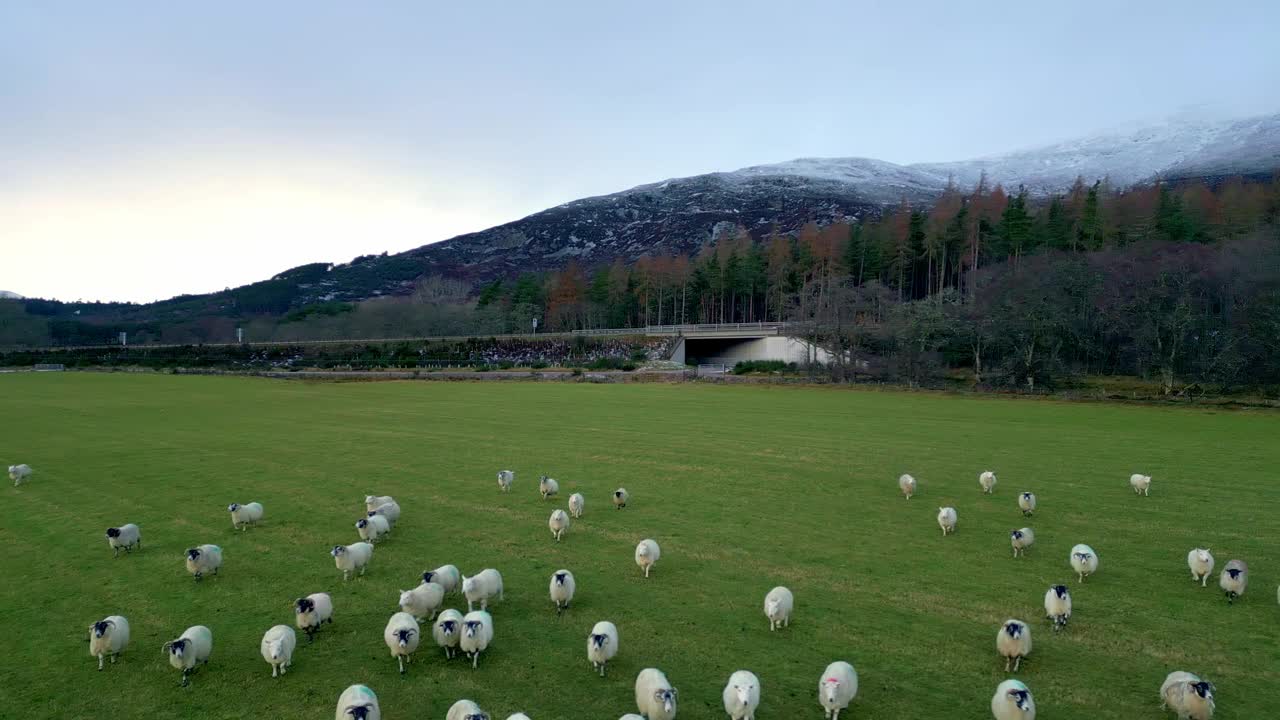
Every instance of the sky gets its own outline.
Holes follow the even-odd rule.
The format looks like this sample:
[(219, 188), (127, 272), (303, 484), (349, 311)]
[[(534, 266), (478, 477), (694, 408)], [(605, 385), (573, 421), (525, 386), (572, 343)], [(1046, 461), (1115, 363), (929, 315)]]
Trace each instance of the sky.
[(0, 2), (0, 290), (60, 299), (146, 301), (246, 284), (302, 264), (403, 250), (496, 225), (575, 199), (669, 178), (803, 157), (866, 156), (901, 163), (963, 159), (1044, 144), (1197, 106), (1236, 116), (1280, 111), (1280, 2), (1243, 0), (1224, 6), (1184, 0), (1071, 2), (736, 2), (389, 2), (41, 2)]

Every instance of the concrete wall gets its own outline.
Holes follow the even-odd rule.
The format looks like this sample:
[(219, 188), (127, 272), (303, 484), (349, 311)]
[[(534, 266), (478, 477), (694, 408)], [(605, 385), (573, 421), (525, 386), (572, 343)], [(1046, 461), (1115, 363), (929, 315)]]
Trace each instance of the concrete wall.
[[(798, 339), (784, 336), (767, 336), (755, 338), (685, 338), (678, 343), (672, 359), (678, 362), (699, 363), (723, 363), (731, 365), (741, 361), (756, 360), (777, 360), (785, 362), (806, 363), (811, 358), (808, 346)], [(819, 348), (814, 359), (821, 364), (831, 360), (829, 353)]]

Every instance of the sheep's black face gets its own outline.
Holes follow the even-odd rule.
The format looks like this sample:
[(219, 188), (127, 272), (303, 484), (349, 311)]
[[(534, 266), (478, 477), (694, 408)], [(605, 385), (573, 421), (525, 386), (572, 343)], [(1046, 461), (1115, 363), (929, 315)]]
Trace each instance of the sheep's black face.
[(1019, 530), (1015, 530), (1010, 533), (1012, 539), (1020, 539), (1023, 537), (1023, 533)]
[(106, 634), (112, 623), (104, 620), (96, 622), (93, 626), (93, 631), (94, 637), (99, 638), (103, 637)]
[(370, 522), (366, 519), (359, 519), (356, 524), (357, 528), (363, 529), (367, 527)]
[(465, 716), (464, 720), (490, 720), (490, 716), (486, 713), (475, 713), (469, 714)]
[(170, 654), (181, 656), (184, 652), (189, 641), (185, 639), (180, 639), (172, 642), (170, 648)]
[(375, 510), (376, 511), (367, 511), (367, 517), (372, 517), (378, 514), (379, 513)]
[(555, 573), (555, 581), (557, 585), (562, 585), (566, 582), (567, 573)]
[(624, 496), (623, 495), (622, 491), (619, 490), (614, 493), (615, 497), (620, 499)]
[(1022, 626), (1017, 623), (1007, 623), (1004, 628), (1005, 632), (1010, 636), (1016, 638), (1022, 633)]
[(457, 625), (456, 621), (450, 620), (440, 622), (440, 627), (442, 631), (446, 636), (453, 635), (457, 630)]
[(1027, 710), (1030, 702), (1030, 695), (1028, 691), (1015, 689), (1008, 691), (1008, 698), (1013, 701), (1016, 707), (1021, 710)]
[(1198, 696), (1205, 699), (1210, 699), (1212, 696), (1213, 687), (1210, 683), (1203, 681), (1191, 683), (1191, 687)]
[(481, 621), (468, 621), (464, 623), (466, 628), (465, 632), (468, 637), (474, 637), (482, 625)]
[(607, 635), (601, 634), (593, 634), (591, 638), (593, 645), (598, 649), (603, 648), (607, 640)]
[(400, 646), (403, 647), (407, 645), (412, 638), (416, 631), (409, 629), (401, 629), (396, 631), (396, 635)]
[(1057, 597), (1061, 598), (1065, 598), (1068, 594), (1068, 590), (1066, 586), (1062, 585), (1056, 585), (1052, 588)]
[(197, 548), (193, 548), (186, 551), (186, 555), (189, 560), (194, 561), (198, 560), (202, 552)]
[(1235, 568), (1231, 568), (1226, 571), (1232, 580), (1238, 580), (1241, 574), (1241, 570)]
[(228, 511), (233, 513), (237, 511), (240, 507), (238, 503), (233, 503), (228, 506)]
[(1031, 499), (1032, 495), (1032, 494), (1028, 492), (1024, 492), (1023, 494), (1022, 492), (1022, 498), (1029, 501)]
[(360, 706), (353, 706), (346, 708), (346, 713), (351, 716), (355, 720), (367, 720), (371, 707), (368, 705), (362, 705)]
[(314, 609), (314, 602), (307, 598), (301, 598), (295, 601), (295, 609), (297, 613), (301, 614), (313, 611)]
[(432, 582), (437, 573), (433, 571), (427, 571), (422, 574), (422, 579), (423, 583), (428, 583)]
[(110, 538), (115, 538), (120, 536), (120, 532), (118, 528), (113, 528), (106, 529), (106, 536)]
[(676, 693), (674, 689), (663, 689), (655, 692), (654, 696), (657, 701), (663, 704), (664, 708), (667, 712), (671, 712), (675, 705), (676, 701)]
[(338, 545), (340, 546), (335, 546), (331, 551), (331, 555), (335, 557), (339, 557), (346, 552), (346, 547)]

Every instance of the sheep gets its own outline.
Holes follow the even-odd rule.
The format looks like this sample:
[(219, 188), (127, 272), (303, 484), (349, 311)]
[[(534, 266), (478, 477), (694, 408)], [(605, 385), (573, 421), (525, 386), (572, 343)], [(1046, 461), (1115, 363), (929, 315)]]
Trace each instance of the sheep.
[(900, 490), (908, 501), (917, 491), (917, 482), (915, 478), (909, 474), (904, 474), (899, 477), (898, 482)]
[(732, 673), (722, 693), (723, 705), (731, 720), (754, 720), (755, 711), (759, 704), (761, 691), (759, 679), (754, 673), (746, 670), (739, 670)]
[(357, 520), (355, 524), (359, 537), (363, 540), (374, 544), (380, 538), (390, 532), (390, 524), (385, 516), (375, 514)]
[(555, 509), (552, 513), (549, 519), (548, 523), (551, 533), (558, 543), (565, 531), (569, 528), (571, 521), (568, 514), (562, 509)]
[(544, 475), (541, 477), (539, 485), (539, 493), (544, 500), (556, 495), (559, 488), (557, 481)]
[(333, 608), (331, 597), (326, 593), (314, 593), (305, 597), (296, 599), (294, 604), (295, 616), (295, 625), (306, 633), (308, 643), (312, 643), (314, 635), (319, 631), (322, 624), (327, 623), (332, 624)]
[(1191, 673), (1183, 671), (1175, 671), (1168, 674), (1160, 688), (1161, 704), (1162, 709), (1174, 711), (1180, 720), (1211, 720), (1215, 709), (1214, 693), (1216, 689), (1212, 684)]
[(991, 471), (983, 471), (979, 477), (979, 482), (984, 494), (992, 494), (993, 490), (997, 483), (997, 479), (995, 473)]
[(257, 502), (242, 504), (233, 503), (227, 507), (230, 513), (233, 529), (245, 530), (250, 525), (254, 525), (261, 521), (264, 513), (263, 506)]
[(1025, 684), (1017, 680), (1010, 679), (999, 684), (991, 701), (991, 711), (995, 720), (1034, 720), (1036, 713), (1035, 704), (1030, 691)]
[(1136, 495), (1149, 496), (1149, 489), (1151, 482), (1151, 476), (1139, 474), (1131, 474), (1130, 480), (1130, 484)]
[(264, 634), (260, 644), (260, 650), (264, 660), (272, 666), (273, 673), (272, 678), (277, 677), (277, 670), (280, 676), (285, 674), (290, 665), (293, 652), (296, 646), (296, 635), (293, 629), (286, 625), (275, 625)]
[(472, 577), (462, 576), (462, 591), (468, 602), (468, 612), (473, 611), (475, 602), (480, 602), (481, 610), (487, 610), (489, 600), (496, 595), (499, 600), (503, 600), (503, 582), (500, 573), (493, 569), (486, 569)]
[(1025, 517), (1029, 517), (1033, 515), (1037, 505), (1036, 497), (1033, 493), (1024, 491), (1019, 495), (1018, 502), (1019, 507)]
[(448, 709), (446, 720), (490, 720), (490, 715), (484, 711), (474, 702), (470, 700), (464, 699), (456, 702)]
[(1202, 587), (1207, 587), (1207, 579), (1212, 572), (1215, 564), (1213, 556), (1208, 548), (1195, 548), (1188, 553), (1187, 562), (1192, 575), (1193, 581), (1200, 580)]
[(454, 649), (458, 646), (463, 619), (463, 615), (459, 611), (452, 609), (446, 609), (440, 613), (432, 627), (433, 638), (439, 647), (443, 648), (447, 659), (453, 658)]
[(222, 552), (220, 547), (212, 544), (205, 544), (197, 547), (187, 549), (185, 553), (185, 564), (187, 569), (198, 583), (207, 571), (217, 575), (222, 562)]
[(444, 565), (432, 570), (423, 572), (422, 577), (422, 582), (433, 582), (441, 586), (445, 590), (446, 594), (459, 592), (461, 583), (461, 576), (457, 567), (453, 565)]
[(527, 714), (520, 712), (522, 713), (516, 713), (508, 716), (507, 720), (531, 720)]
[(98, 671), (104, 670), (104, 658), (110, 655), (110, 660), (113, 665), (120, 654), (124, 652), (128, 644), (130, 636), (130, 628), (127, 620), (124, 616), (112, 615), (92, 624), (89, 628), (90, 642), (89, 655), (98, 659)]
[(1052, 585), (1046, 592), (1044, 602), (1046, 617), (1054, 623), (1054, 632), (1066, 627), (1072, 613), (1072, 600), (1068, 588), (1064, 585)]
[(1014, 558), (1021, 556), (1025, 557), (1025, 549), (1033, 544), (1035, 539), (1034, 531), (1030, 527), (1025, 527), (1020, 529), (1011, 531), (1010, 535)]
[(370, 495), (365, 497), (365, 506), (366, 512), (375, 510), (382, 505), (396, 502), (392, 496), (374, 496)]
[(581, 518), (584, 509), (585, 499), (581, 493), (575, 493), (570, 496), (568, 503), (569, 510), (573, 518)]
[(165, 643), (161, 650), (168, 653), (169, 662), (174, 668), (182, 670), (182, 680), (181, 685), (185, 688), (189, 683), (189, 676), (194, 673), (199, 664), (208, 665), (213, 645), (213, 637), (210, 629), (205, 626), (199, 625), (187, 628), (178, 639)]
[(611, 621), (600, 621), (594, 625), (589, 635), (587, 643), (587, 657), (593, 668), (598, 671), (601, 677), (605, 677), (607, 662), (615, 656), (619, 648), (619, 638), (617, 628)]
[(564, 568), (555, 572), (551, 577), (549, 589), (551, 601), (556, 605), (557, 615), (562, 614), (564, 610), (568, 608), (576, 592), (576, 584), (573, 574)]
[(635, 684), (635, 697), (640, 714), (649, 720), (674, 720), (677, 712), (678, 691), (671, 686), (666, 677), (660, 670), (653, 668), (646, 668), (638, 674)]
[(830, 720), (837, 720), (841, 711), (845, 709), (857, 695), (858, 687), (858, 676), (853, 666), (847, 662), (836, 661), (829, 664), (823, 672), (818, 682), (818, 701), (824, 710), (824, 716)]
[(127, 553), (131, 553), (134, 544), (141, 548), (140, 528), (135, 524), (130, 523), (117, 527), (111, 527), (106, 530), (106, 537), (109, 545), (113, 550), (116, 558), (121, 548), (125, 549)]
[(620, 487), (613, 492), (612, 501), (616, 509), (621, 509), (625, 508), (629, 500), (629, 493), (627, 489)]
[(958, 516), (956, 509), (953, 507), (940, 507), (937, 516), (937, 522), (942, 530), (944, 537), (948, 534), (955, 532)]
[(619, 720), (646, 720), (643, 716), (633, 713), (627, 713), (620, 717)]
[(769, 591), (764, 600), (764, 613), (769, 621), (771, 631), (775, 631), (777, 627), (789, 627), (789, 619), (793, 608), (794, 600), (792, 592), (787, 587), (779, 586)]
[(367, 542), (358, 542), (347, 546), (339, 545), (334, 546), (330, 552), (334, 559), (336, 568), (342, 570), (344, 583), (348, 580), (351, 573), (358, 569), (361, 576), (365, 574), (366, 567), (371, 559), (374, 549), (373, 545)]
[(26, 464), (13, 465), (8, 467), (8, 474), (10, 479), (14, 481), (14, 486), (16, 487), (27, 481), (33, 473), (32, 468)]
[(644, 539), (637, 546), (635, 553), (635, 563), (644, 570), (644, 576), (648, 579), (651, 567), (659, 560), (661, 554), (659, 545), (653, 539)]
[(403, 611), (412, 614), (415, 618), (433, 620), (443, 605), (445, 591), (441, 586), (435, 583), (423, 583), (411, 590), (400, 590), (399, 599), (399, 605)]
[(1248, 577), (1248, 571), (1247, 564), (1243, 561), (1234, 559), (1227, 562), (1220, 576), (1219, 583), (1225, 594), (1230, 604), (1243, 595), (1246, 589)]
[(1078, 572), (1080, 582), (1084, 582), (1085, 578), (1095, 573), (1098, 570), (1099, 560), (1097, 555), (1090, 546), (1083, 544), (1077, 544), (1071, 549), (1070, 560), (1071, 565), (1074, 571)]
[(390, 618), (384, 630), (384, 640), (390, 652), (391, 656), (397, 659), (400, 675), (406, 673), (405, 666), (406, 662), (411, 662), (412, 653), (416, 650), (420, 642), (420, 633), (418, 623), (414, 616), (406, 612), (396, 612)]
[(497, 473), (497, 481), (501, 492), (509, 492), (515, 477), (514, 471), (508, 470), (502, 470)]
[(378, 515), (385, 517), (390, 527), (394, 527), (401, 515), (401, 510), (398, 503), (392, 502), (385, 503), (372, 510), (367, 511), (366, 516), (371, 517)]
[(487, 649), (493, 638), (494, 630), (492, 617), (487, 611), (481, 610), (467, 613), (462, 622), (462, 633), (459, 641), (459, 645), (462, 651), (472, 658), (473, 669), (477, 667), (480, 654)]
[(1011, 661), (1013, 664), (1013, 671), (1017, 671), (1022, 660), (1028, 656), (1032, 649), (1032, 640), (1029, 626), (1020, 620), (1008, 619), (997, 632), (996, 647), (999, 653), (1006, 658), (1005, 672), (1009, 672)]
[(363, 685), (351, 685), (343, 691), (338, 700), (335, 715), (335, 720), (381, 720), (380, 710), (377, 698), (371, 689)]

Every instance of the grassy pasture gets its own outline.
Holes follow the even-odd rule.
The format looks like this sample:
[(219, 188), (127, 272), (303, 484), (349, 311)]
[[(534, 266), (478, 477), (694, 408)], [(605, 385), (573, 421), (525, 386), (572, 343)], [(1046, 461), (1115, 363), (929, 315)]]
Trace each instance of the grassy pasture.
[[(1219, 720), (1280, 716), (1280, 481), (1280, 415), (1260, 412), (1225, 412), (865, 391), (755, 387), (412, 382), (321, 384), (230, 378), (70, 374), (1, 375), (0, 463), (29, 462), (37, 471), (30, 485), (0, 487), (0, 635), (0, 716), (20, 718), (329, 718), (340, 690), (357, 681), (376, 690), (385, 718), (441, 718), (458, 698), (472, 698), (498, 719), (520, 710), (535, 718), (613, 718), (634, 710), (633, 681), (642, 667), (660, 666), (680, 691), (680, 718), (722, 718), (720, 691), (732, 670), (749, 668), (763, 680), (760, 719), (821, 717), (815, 694), (819, 672), (833, 659), (848, 659), (859, 670), (861, 689), (848, 718), (988, 718), (991, 693), (1006, 675), (993, 643), (1000, 622), (1013, 616), (1031, 622), (1036, 649), (1018, 677), (1032, 688), (1043, 720), (1162, 718), (1157, 692), (1166, 672), (1185, 668), (1217, 683)], [(497, 638), (475, 672), (462, 660), (447, 661), (428, 639), (403, 680), (380, 637), (400, 589), (412, 586), (421, 571), (446, 562), (468, 573), (495, 566), (506, 579), (506, 601), (493, 608)], [(288, 676), (273, 680), (257, 649), (262, 633), (274, 623), (292, 624), (291, 600), (315, 590), (333, 594), (337, 620), (309, 647), (303, 637)], [(405, 514), (362, 578), (343, 584), (327, 548), (358, 539), (353, 526), (366, 493), (396, 495)], [(1211, 546), (1220, 568), (1233, 557), (1250, 563), (1251, 590), (1235, 607), (1191, 581), (1184, 556), (1192, 546)], [(193, 623), (213, 628), (213, 662), (183, 691), (159, 647)], [(98, 673), (84, 642), (90, 622), (118, 612), (132, 622), (132, 642), (121, 662)], [(587, 632), (601, 618), (619, 625), (622, 649), (606, 680), (593, 675), (584, 655)], [(1042, 595), (1053, 582), (1068, 582), (1077, 606), (1070, 628), (1055, 636), (1042, 617)], [(195, 585), (182, 566), (182, 549), (203, 542), (223, 546), (222, 575)], [(771, 634), (761, 608), (765, 592), (781, 583), (797, 595), (791, 628)], [(546, 518), (576, 490), (587, 497), (586, 513), (556, 545)], [(558, 620), (546, 593), (553, 570), (572, 569), (579, 591), (574, 607)], [(145, 549), (114, 560), (102, 532), (126, 521), (141, 525)], [(1097, 549), (1102, 568), (1081, 587), (1069, 570), (1068, 549), (1079, 541)], [(266, 523), (246, 532), (232, 531), (226, 504), (255, 500), (266, 505)], [(660, 542), (663, 557), (647, 582), (632, 560), (633, 547), (644, 536)], [(1038, 533), (1026, 559), (1012, 559), (1007, 533), (1026, 524)], [(958, 507), (959, 531), (945, 540), (933, 519), (940, 504)], [(561, 480), (559, 500), (543, 503), (535, 490), (541, 471)], [(1155, 476), (1150, 498), (1135, 498), (1126, 480), (1136, 470)], [(1026, 522), (1016, 508), (1017, 491), (1035, 491), (1041, 510)], [(905, 470), (921, 480), (920, 494), (906, 502), (895, 480)], [(994, 496), (981, 495), (976, 474), (989, 467), (1000, 475)], [(512, 494), (499, 494), (493, 474), (504, 467), (518, 472)], [(608, 494), (619, 485), (631, 490), (632, 506), (613, 511)]]

